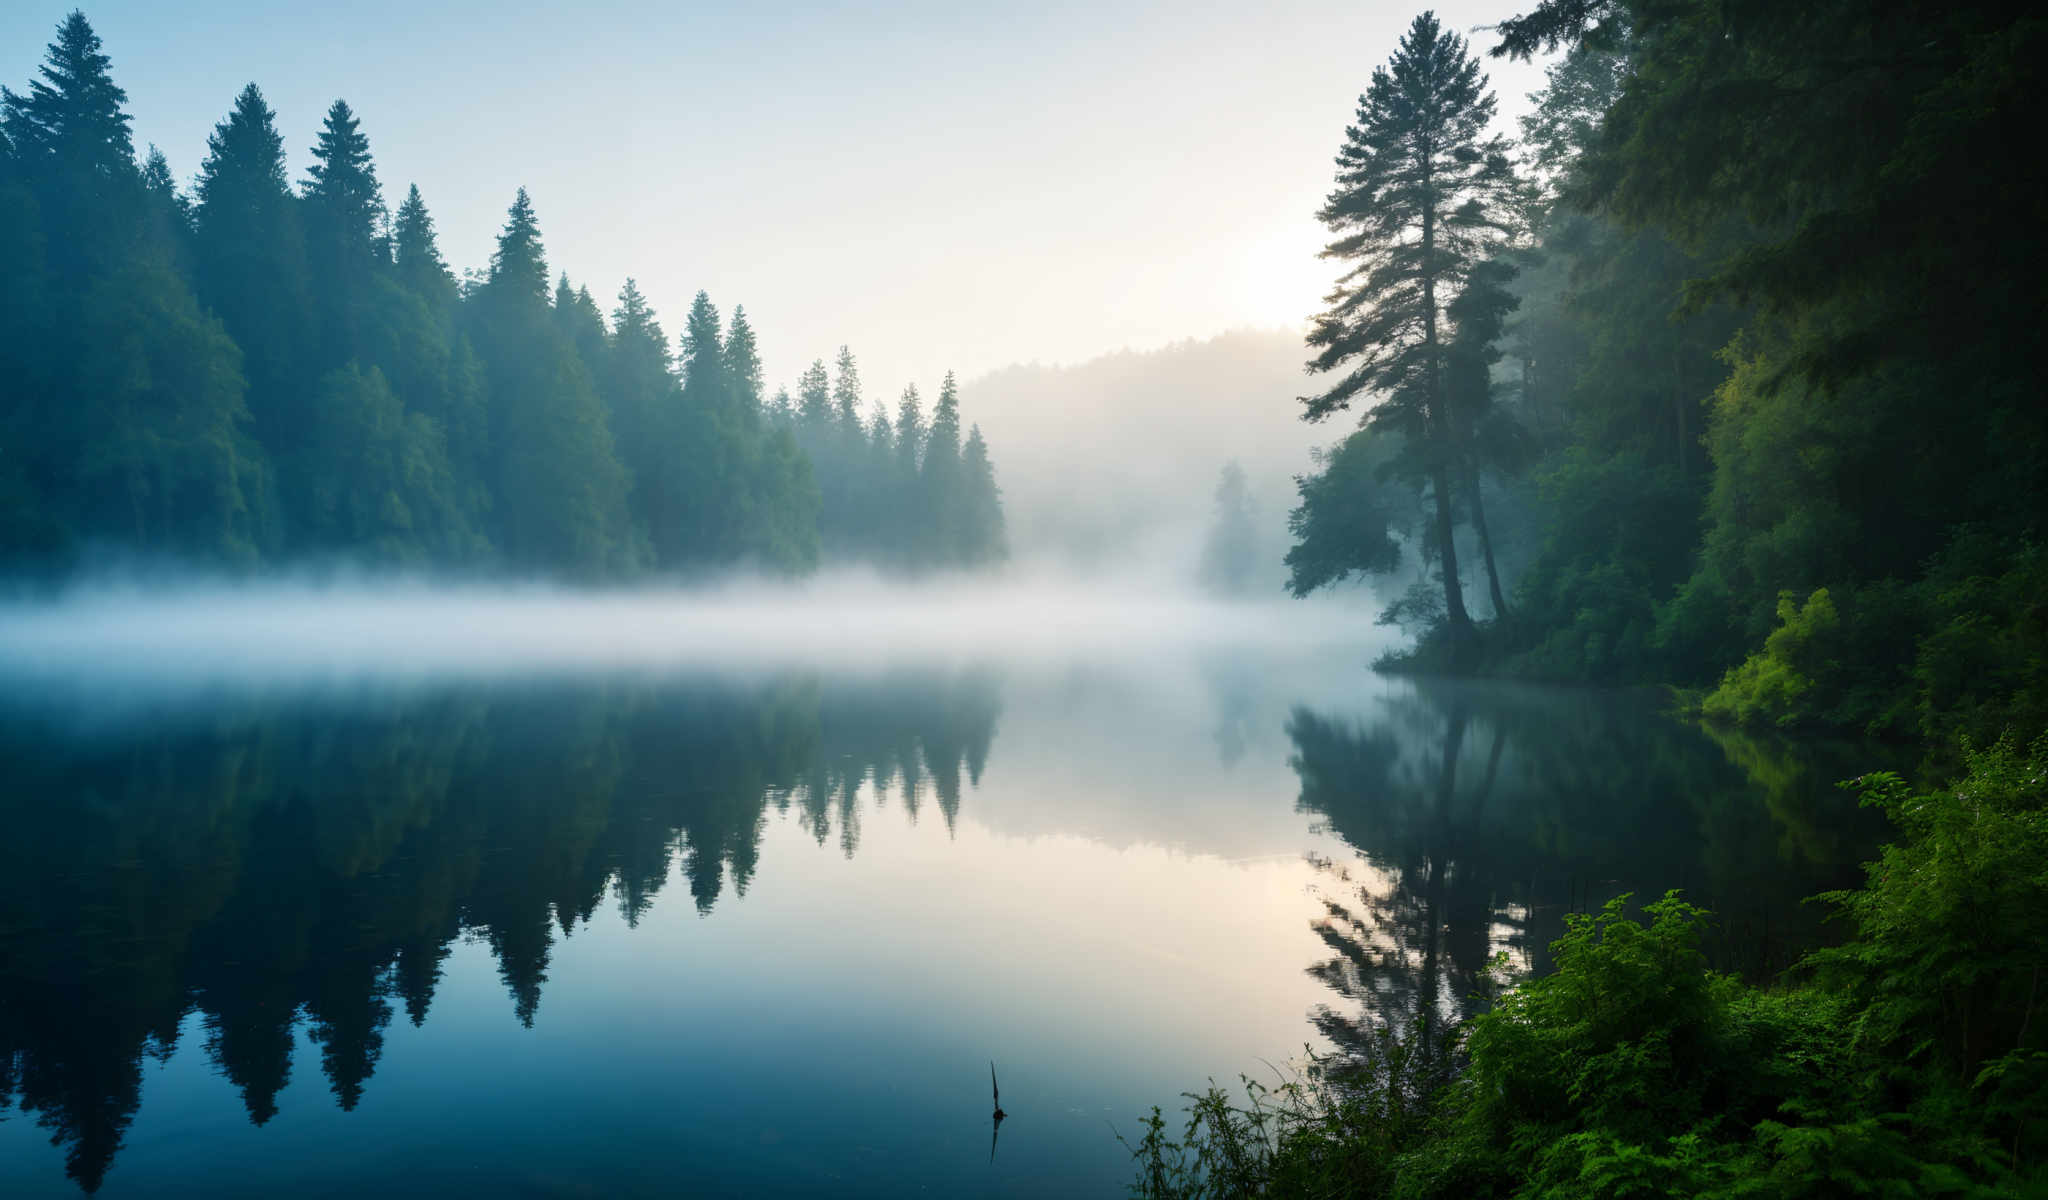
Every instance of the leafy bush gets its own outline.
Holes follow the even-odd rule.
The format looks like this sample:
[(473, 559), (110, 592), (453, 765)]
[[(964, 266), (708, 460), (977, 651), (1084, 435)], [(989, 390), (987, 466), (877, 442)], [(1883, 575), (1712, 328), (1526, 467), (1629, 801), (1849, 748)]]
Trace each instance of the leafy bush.
[(1929, 575), (1931, 630), (1918, 641), (1911, 671), (1922, 735), (1944, 740), (1963, 735), (1990, 742), (2009, 728), (2048, 729), (2048, 560), (2034, 544), (2024, 544), (2015, 554), (1993, 539), (1966, 530)]
[(1782, 726), (1795, 724), (1807, 714), (1807, 695), (1816, 689), (1816, 677), (1830, 683), (1842, 668), (1836, 655), (1842, 622), (1827, 588), (1816, 590), (1801, 606), (1790, 592), (1780, 593), (1777, 611), (1781, 625), (1767, 637), (1764, 648), (1725, 675), (1720, 684), (1703, 702), (1703, 713), (1710, 718), (1745, 724), (1767, 722)]
[(1879, 773), (1854, 782), (1867, 804), (1883, 808), (1905, 836), (1870, 864), (1864, 888), (1827, 895), (1856, 927), (1852, 941), (1812, 956), (1823, 983), (1859, 1005), (1855, 1032), (1886, 1081), (1927, 1079), (1964, 1092), (1946, 1100), (1987, 1105), (1988, 1129), (2018, 1157), (2022, 1148), (2042, 1146), (2048, 1114), (2048, 1039), (2036, 1011), (2048, 1002), (2042, 978), (2048, 963), (2048, 735), (2023, 748), (2009, 735), (1986, 748), (1964, 747), (1969, 773), (1953, 792), (1917, 793), (1895, 774)]
[(1778, 596), (1778, 625), (1759, 650), (1726, 674), (1702, 703), (1702, 715), (1732, 724), (1850, 728), (1885, 736), (1922, 736), (1947, 745), (1961, 735), (1992, 742), (2007, 729), (2048, 727), (2048, 561), (2032, 544), (2013, 544), (1965, 529), (1930, 565), (1924, 578), (1911, 583), (1883, 580), (1848, 588), (1818, 588), (1800, 605), (1789, 591)]

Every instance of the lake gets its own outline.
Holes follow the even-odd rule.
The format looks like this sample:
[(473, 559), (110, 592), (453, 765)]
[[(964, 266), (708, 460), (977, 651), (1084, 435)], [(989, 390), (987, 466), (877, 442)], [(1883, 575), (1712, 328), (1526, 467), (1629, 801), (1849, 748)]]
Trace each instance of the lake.
[[(17, 614), (0, 641), (0, 1194), (127, 1196), (1122, 1195), (1141, 1116), (1210, 1078), (1273, 1077), (1306, 1049), (1340, 1051), (1374, 1023), (1463, 1011), (1500, 955), (1508, 976), (1542, 968), (1567, 913), (1675, 887), (1721, 914), (1708, 946), (1717, 964), (1755, 976), (1781, 969), (1821, 933), (1811, 892), (1853, 883), (1880, 830), (1832, 782), (1874, 765), (1866, 749), (1732, 737), (1665, 719), (1646, 695), (1383, 678), (1366, 671), (1370, 646), (1131, 633), (1144, 652), (1017, 653), (995, 626), (930, 655), (743, 655), (691, 652), (521, 658), (522, 639), (496, 625), (490, 670), (451, 667), (425, 636), (374, 671), (343, 670), (350, 651), (251, 633), (224, 668), (202, 632), (138, 635), (102, 622), (67, 642)], [(991, 1059), (1009, 1119), (991, 1128)]]

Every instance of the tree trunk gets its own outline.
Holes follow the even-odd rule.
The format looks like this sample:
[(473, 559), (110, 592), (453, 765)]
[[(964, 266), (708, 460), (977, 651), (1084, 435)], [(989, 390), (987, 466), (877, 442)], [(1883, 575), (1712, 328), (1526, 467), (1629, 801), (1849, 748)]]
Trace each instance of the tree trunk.
[(1508, 611), (1500, 583), (1486, 518), (1477, 470), (1468, 463), (1466, 483), (1471, 505), (1473, 522), (1480, 546), (1489, 588), (1489, 596), (1495, 621), (1506, 616)]
[(1435, 500), (1438, 547), (1448, 619), (1454, 641), (1461, 644), (1470, 640), (1472, 633), (1472, 622), (1464, 603), (1454, 538), (1454, 523), (1448, 482), (1450, 473), (1446, 466), (1439, 465), (1432, 469), (1432, 489), (1435, 494)]
[[(1439, 551), (1448, 622), (1454, 648), (1460, 651), (1473, 640), (1472, 623), (1464, 602), (1454, 540), (1454, 521), (1449, 482), (1451, 473), (1447, 464), (1456, 457), (1455, 435), (1442, 393), (1434, 247), (1435, 221), (1434, 196), (1425, 196), (1422, 212), (1422, 276), (1425, 316), (1427, 430), (1434, 444), (1435, 465), (1431, 474), (1435, 500)], [(1423, 150), (1425, 193), (1431, 186), (1427, 147)]]

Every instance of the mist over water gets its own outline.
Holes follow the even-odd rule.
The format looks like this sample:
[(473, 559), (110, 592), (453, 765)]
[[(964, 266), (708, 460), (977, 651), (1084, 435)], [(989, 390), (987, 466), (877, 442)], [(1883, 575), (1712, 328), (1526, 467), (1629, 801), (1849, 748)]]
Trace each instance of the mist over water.
[(1390, 639), (1358, 598), (1306, 605), (1284, 599), (1223, 601), (1154, 580), (1083, 578), (1051, 569), (1019, 569), (1002, 574), (909, 582), (853, 570), (830, 571), (800, 583), (742, 576), (695, 586), (582, 589), (558, 585), (446, 582), (424, 577), (239, 581), (200, 577), (148, 586), (112, 577), (76, 584), (53, 596), (0, 601), (0, 691), (31, 687), (155, 694), (202, 686), (305, 686), (354, 681), (448, 681), (587, 672), (820, 670), (857, 672), (963, 663), (1049, 669), (1114, 662), (1167, 662), (1199, 654), (1339, 655), (1363, 665)]

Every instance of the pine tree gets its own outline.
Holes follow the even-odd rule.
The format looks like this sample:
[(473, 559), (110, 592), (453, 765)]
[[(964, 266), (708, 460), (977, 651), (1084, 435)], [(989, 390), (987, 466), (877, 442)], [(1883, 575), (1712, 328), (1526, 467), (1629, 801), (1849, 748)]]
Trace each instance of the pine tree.
[(894, 441), (898, 466), (897, 471), (901, 479), (912, 482), (917, 478), (926, 437), (920, 396), (915, 383), (906, 385), (898, 402)]
[(921, 556), (929, 535), (924, 514), (924, 490), (921, 477), (921, 465), (927, 434), (919, 391), (913, 382), (906, 385), (898, 400), (894, 436), (894, 459), (883, 489), (886, 527), (884, 541), (891, 554), (903, 562), (911, 562)]
[(417, 185), (412, 185), (396, 214), (393, 229), (393, 254), (400, 280), (421, 295), (437, 299), (444, 295), (452, 299), (455, 280), (439, 250), (435, 224), (424, 203)]
[(857, 444), (861, 436), (861, 424), (860, 409), (862, 397), (862, 387), (856, 361), (848, 346), (842, 345), (839, 349), (835, 365), (832, 399), (840, 436), (849, 451)]
[(727, 396), (727, 377), (724, 341), (719, 313), (706, 292), (700, 290), (693, 299), (681, 339), (681, 358), (685, 401), (706, 412), (717, 413), (723, 410)]
[(766, 405), (765, 411), (769, 424), (774, 428), (787, 431), (793, 431), (796, 418), (795, 405), (786, 387), (780, 387)]
[(750, 429), (758, 426), (763, 399), (763, 371), (755, 335), (742, 305), (736, 305), (733, 310), (724, 348), (724, 358), (729, 396), (746, 427)]
[(137, 177), (126, 92), (111, 79), (111, 60), (84, 15), (74, 10), (62, 23), (26, 96), (0, 86), (0, 126), (25, 177), (33, 181), (39, 195), (47, 266), (59, 278), (77, 283), (91, 271), (109, 269), (126, 253), (135, 210)]
[(1445, 310), (1471, 271), (1507, 235), (1518, 198), (1503, 139), (1485, 136), (1496, 105), (1462, 39), (1442, 29), (1433, 13), (1417, 16), (1387, 65), (1376, 69), (1338, 156), (1337, 186), (1318, 215), (1336, 236), (1322, 255), (1353, 264), (1332, 291), (1308, 338), (1313, 373), (1345, 372), (1321, 394), (1302, 399), (1310, 421), (1347, 409), (1361, 395), (1373, 395), (1372, 425), (1401, 432), (1434, 496), (1435, 536), (1450, 635), (1460, 654), (1471, 643), (1472, 625), (1464, 600), (1454, 539), (1452, 480), (1460, 475), (1464, 452), (1443, 391)]
[(141, 177), (144, 193), (149, 199), (154, 217), (164, 222), (163, 232), (173, 237), (180, 243), (191, 234), (192, 204), (176, 183), (166, 157), (158, 147), (151, 143), (143, 167)]
[(196, 185), (195, 256), (200, 298), (219, 315), (243, 352), (256, 437), (276, 456), (287, 457), (304, 445), (312, 381), (304, 376), (310, 302), (303, 240), (295, 200), (287, 186), (282, 138), (260, 90), (252, 82), (238, 94), (232, 111), (212, 132)]
[(492, 473), (485, 373), (461, 320), (456, 283), (440, 254), (434, 222), (414, 185), (390, 222), (389, 232), (376, 236), (370, 257), (372, 275), (364, 306), (363, 336), (358, 345), (365, 366), (378, 365), (407, 409), (430, 418), (439, 428), (453, 482), (451, 489), (463, 515), (461, 549), (440, 552), (441, 557), (463, 562), (487, 556)]
[(937, 455), (950, 462), (957, 461), (961, 444), (960, 438), (961, 432), (958, 390), (953, 371), (948, 371), (943, 379), (940, 395), (935, 405), (925, 447), (927, 466), (932, 455)]
[(379, 256), (379, 226), (385, 215), (383, 198), (366, 137), (360, 132), (360, 123), (346, 102), (337, 98), (330, 106), (312, 152), (313, 160), (301, 190), (308, 203), (308, 239), (321, 250), (314, 257), (334, 277), (361, 270)]
[(895, 475), (896, 457), (893, 426), (885, 404), (878, 398), (871, 401), (863, 435), (863, 451), (860, 473), (862, 492), (861, 516), (866, 525), (864, 540), (871, 553), (888, 554), (896, 543), (896, 498)]
[(1241, 465), (1234, 460), (1223, 467), (1214, 494), (1214, 513), (1201, 564), (1201, 580), (1211, 590), (1222, 595), (1242, 595), (1247, 592), (1256, 566), (1257, 540), (1253, 506), (1246, 477)]
[(526, 189), (520, 187), (492, 256), (486, 290), (494, 303), (544, 305), (548, 297), (547, 267), (534, 210)]
[(189, 197), (179, 188), (164, 153), (152, 143), (148, 150), (140, 176), (143, 201), (143, 229), (137, 255), (161, 255), (181, 278), (190, 278), (193, 227), (193, 207)]
[(1001, 561), (1008, 556), (1005, 522), (993, 465), (986, 442), (977, 424), (972, 427), (962, 452), (962, 479), (965, 496), (966, 530), (962, 548), (963, 561), (970, 564), (983, 564)]
[(629, 276), (618, 295), (619, 304), (612, 313), (612, 333), (615, 346), (634, 345), (638, 354), (658, 363), (662, 373), (667, 373), (672, 363), (666, 337), (655, 314), (638, 288), (636, 280)]
[(553, 307), (557, 326), (594, 375), (598, 372), (605, 358), (606, 334), (602, 315), (587, 288), (572, 288), (568, 276), (564, 273), (559, 276)]
[(337, 98), (329, 108), (312, 152), (313, 161), (301, 186), (308, 265), (315, 311), (315, 338), (323, 366), (374, 357), (370, 334), (373, 272), (389, 262), (390, 244), (382, 229), (387, 215), (367, 140), (348, 104)]
[(927, 562), (943, 563), (956, 560), (964, 532), (966, 515), (962, 508), (961, 433), (957, 385), (952, 371), (943, 378), (940, 394), (934, 407), (920, 469), (920, 499), (919, 526), (926, 531), (920, 557)]
[(675, 472), (682, 468), (673, 451), (677, 439), (679, 392), (667, 336), (634, 280), (629, 278), (620, 292), (612, 317), (612, 328), (602, 390), (609, 405), (621, 459), (630, 474), (632, 514), (637, 525), (644, 530), (659, 565), (672, 564), (682, 535), (675, 503)]
[[(887, 468), (893, 468), (895, 457), (895, 441), (894, 430), (886, 408), (880, 399), (871, 402), (869, 415), (866, 425), (866, 435), (869, 446), (878, 463)], [(886, 478), (886, 475), (878, 474), (878, 478)]]
[(680, 362), (683, 379), (678, 440), (668, 451), (676, 457), (679, 499), (684, 536), (674, 552), (678, 561), (717, 561), (732, 558), (746, 538), (739, 527), (747, 484), (743, 456), (730, 410), (729, 382), (721, 317), (707, 293), (701, 290), (694, 296), (680, 340)]
[(493, 255), (491, 272), (479, 293), (474, 325), (488, 380), (497, 543), (513, 563), (595, 576), (631, 569), (641, 557), (627, 508), (628, 476), (617, 457), (607, 414), (586, 363), (556, 321), (548, 299), (547, 266), (533, 207), (523, 188), (518, 193)]
[(112, 180), (133, 169), (132, 119), (122, 108), (127, 100), (126, 92), (111, 80), (111, 59), (102, 52), (102, 43), (81, 11), (73, 11), (58, 27), (57, 40), (48, 47), (45, 60), (25, 97), (0, 87), (0, 105), (4, 105), (4, 129), (17, 154), (31, 160), (44, 157), (54, 160), (61, 170), (93, 172)]
[(831, 426), (832, 414), (829, 376), (823, 360), (815, 360), (799, 377), (797, 414), (799, 424), (811, 438), (822, 439)]

